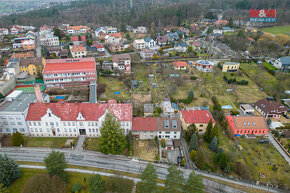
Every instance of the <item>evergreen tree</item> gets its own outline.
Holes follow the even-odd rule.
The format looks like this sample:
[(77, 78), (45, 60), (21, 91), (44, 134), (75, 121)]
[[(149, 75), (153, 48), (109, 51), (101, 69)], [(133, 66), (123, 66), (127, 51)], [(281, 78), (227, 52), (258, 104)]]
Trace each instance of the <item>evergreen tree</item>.
[(217, 153), (214, 158), (214, 160), (213, 160), (215, 165), (219, 166), (220, 168), (221, 169), (227, 172), (229, 172), (231, 170), (230, 163), (230, 159), (228, 155), (228, 154), (221, 152), (222, 153)]
[(211, 139), (216, 136), (217, 138), (219, 136), (218, 129), (218, 127), (216, 123), (215, 126), (213, 128), (211, 135)]
[(54, 31), (54, 35), (60, 38), (58, 39), (60, 40), (62, 36), (61, 35), (61, 30), (60, 32), (59, 28), (55, 28)]
[(7, 154), (3, 155), (0, 154), (0, 184), (2, 184), (4, 186), (8, 186), (13, 183), (12, 182), (16, 180), (16, 179), (21, 177), (21, 171), (19, 168), (17, 163), (6, 155)]
[(105, 185), (105, 183), (99, 174), (95, 174), (88, 179), (89, 192), (92, 193), (102, 193), (104, 189)]
[(190, 143), (190, 151), (194, 150), (197, 151), (198, 149), (198, 138), (196, 133), (192, 134), (192, 135)]
[(64, 170), (66, 168), (67, 164), (66, 162), (64, 153), (56, 151), (53, 150), (44, 160), (46, 167), (47, 170), (49, 175), (51, 176), (55, 175), (60, 177), (62, 180), (66, 181), (68, 176), (67, 175)]
[(24, 145), (25, 143), (25, 138), (22, 133), (21, 133), (17, 131), (18, 132), (13, 133), (11, 138), (11, 142), (13, 146), (17, 146)]
[(206, 142), (210, 143), (211, 141), (212, 130), (213, 128), (212, 119), (211, 119), (208, 124), (207, 129), (206, 127), (206, 131), (203, 137)]
[(191, 89), (188, 96), (188, 102), (187, 100), (188, 103), (192, 102), (192, 101), (194, 98), (194, 93), (192, 89)]
[(168, 169), (169, 174), (166, 177), (165, 188), (165, 192), (168, 193), (173, 193), (180, 192), (181, 189), (182, 191), (184, 180), (184, 179), (180, 170), (177, 170), (177, 166), (173, 165), (171, 165)]
[(197, 162), (196, 160), (195, 164), (199, 169), (204, 169), (205, 165), (205, 157), (203, 148), (200, 148), (197, 152)]
[(231, 17), (229, 20), (228, 26), (231, 28), (233, 28), (233, 19)]
[(141, 181), (139, 189), (140, 190), (139, 193), (153, 193), (157, 191), (157, 176), (155, 167), (154, 167), (150, 162), (143, 171), (141, 175)]
[(195, 174), (194, 169), (190, 174), (184, 187), (184, 192), (189, 193), (203, 193), (204, 186), (203, 181), (203, 180), (202, 176), (198, 175)]
[(120, 154), (122, 153), (126, 146), (126, 138), (123, 132), (124, 131), (120, 128), (120, 124), (118, 121), (112, 114), (108, 113), (106, 116), (101, 128), (100, 147), (101, 152), (107, 154)]
[(197, 129), (195, 124), (192, 124), (188, 126), (187, 130), (184, 131), (185, 136), (185, 140), (189, 143), (191, 139), (191, 137), (195, 132), (197, 135)]
[(0, 185), (0, 193), (9, 193), (8, 189), (1, 184)]
[(192, 46), (189, 46), (187, 49), (188, 54), (189, 53), (193, 52), (193, 50)]
[(209, 143), (209, 147), (212, 151), (216, 151), (218, 146), (218, 140), (216, 136), (214, 136), (210, 144)]

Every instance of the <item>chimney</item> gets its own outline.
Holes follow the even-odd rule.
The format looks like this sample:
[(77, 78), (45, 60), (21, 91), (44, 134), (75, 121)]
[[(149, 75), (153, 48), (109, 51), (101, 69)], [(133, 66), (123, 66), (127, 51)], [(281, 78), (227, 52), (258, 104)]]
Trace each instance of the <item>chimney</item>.
[(41, 93), (39, 85), (35, 85), (34, 88), (37, 100), (38, 103), (43, 103), (42, 93)]

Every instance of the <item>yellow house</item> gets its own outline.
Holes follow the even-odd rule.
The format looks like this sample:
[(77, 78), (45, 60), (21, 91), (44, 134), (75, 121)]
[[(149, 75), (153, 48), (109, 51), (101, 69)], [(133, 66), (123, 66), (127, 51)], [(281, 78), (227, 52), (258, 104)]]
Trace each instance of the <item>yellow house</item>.
[(45, 63), (45, 59), (43, 58), (32, 57), (30, 58), (21, 58), (20, 61), (20, 68), (21, 72), (26, 72), (30, 75), (38, 75), (42, 74), (43, 67)]
[(187, 63), (183, 61), (177, 61), (173, 62), (173, 63), (175, 71), (176, 70), (186, 70), (187, 68)]
[(240, 63), (232, 62), (224, 62), (226, 63), (222, 64), (222, 72), (237, 72), (239, 69)]

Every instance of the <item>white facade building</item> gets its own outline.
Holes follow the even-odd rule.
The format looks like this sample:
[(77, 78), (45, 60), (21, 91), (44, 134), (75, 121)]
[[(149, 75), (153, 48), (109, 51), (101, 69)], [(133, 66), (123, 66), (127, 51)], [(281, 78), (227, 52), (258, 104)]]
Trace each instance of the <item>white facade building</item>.
[(6, 28), (0, 28), (0, 35), (8, 35), (9, 33), (8, 29)]
[(134, 48), (138, 50), (146, 49), (145, 48), (145, 44), (146, 46), (144, 39), (136, 39), (135, 41), (134, 39), (133, 46)]
[(59, 44), (59, 37), (55, 36), (51, 33), (52, 34), (47, 34), (46, 36), (40, 37), (40, 44), (43, 46), (58, 46)]

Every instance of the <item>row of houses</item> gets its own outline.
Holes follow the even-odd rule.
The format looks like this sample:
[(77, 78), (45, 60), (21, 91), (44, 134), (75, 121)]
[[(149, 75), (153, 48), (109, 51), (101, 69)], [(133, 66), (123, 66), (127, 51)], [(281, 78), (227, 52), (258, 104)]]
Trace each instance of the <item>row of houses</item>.
[(0, 35), (7, 35), (11, 34), (12, 35), (16, 35), (20, 33), (22, 33), (26, 31), (31, 31), (29, 30), (34, 31), (35, 29), (35, 27), (33, 26), (25, 26), (15, 25), (11, 27), (10, 30), (10, 34), (9, 31), (7, 28), (0, 28)]

